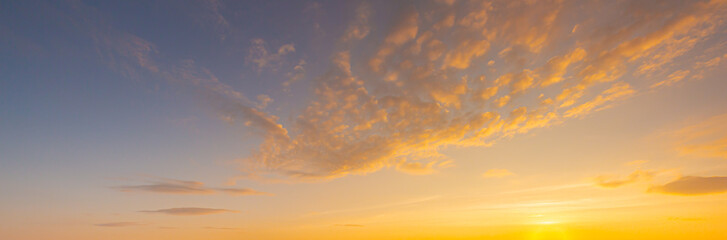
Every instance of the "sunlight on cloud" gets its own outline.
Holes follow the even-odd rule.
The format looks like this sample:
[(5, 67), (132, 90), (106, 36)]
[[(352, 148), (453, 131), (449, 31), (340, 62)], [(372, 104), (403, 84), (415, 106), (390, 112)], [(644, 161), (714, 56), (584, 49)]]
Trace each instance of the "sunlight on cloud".
[[(583, 15), (577, 32), (567, 35), (557, 33), (574, 27), (557, 17), (575, 9), (578, 4), (557, 1), (547, 3), (543, 2), (533, 3), (494, 4), (485, 3), (463, 3), (452, 8), (465, 11), (455, 16), (455, 24), (448, 28), (451, 8), (402, 10), (372, 58), (352, 57), (358, 51), (355, 44), (338, 49), (332, 59), (331, 68), (315, 85), (316, 98), (294, 121), (285, 124), (287, 133), (279, 137), (268, 137), (257, 152), (247, 160), (247, 168), (264, 169), (290, 177), (308, 179), (339, 177), (349, 174), (364, 174), (386, 167), (429, 173), (434, 165), (432, 158), (416, 156), (420, 151), (434, 151), (450, 146), (488, 146), (499, 139), (560, 123), (567, 118), (579, 118), (603, 109), (642, 90), (643, 84), (631, 83), (632, 79), (626, 77), (632, 67), (663, 68), (677, 55), (682, 55), (713, 32), (724, 6), (724, 2), (694, 2), (655, 9), (636, 4), (622, 6), (627, 10), (607, 9), (615, 17), (630, 18), (648, 16), (649, 24), (635, 23), (615, 29), (602, 19), (595, 21)], [(494, 74), (482, 71), (481, 67), (494, 56), (488, 52), (494, 52), (509, 65)], [(418, 12), (433, 14), (442, 19), (423, 19)], [(658, 63), (650, 62), (649, 57), (670, 55)], [(596, 96), (590, 88), (602, 88), (610, 86)], [(540, 97), (542, 101), (527, 103), (532, 95)], [(546, 60), (530, 60), (537, 56), (552, 56)], [(370, 68), (353, 68), (362, 62), (367, 63)], [(687, 9), (684, 14), (669, 14), (683, 9)], [(608, 31), (617, 31), (612, 35), (602, 35)], [(556, 42), (562, 51), (554, 50)], [(584, 7), (596, 7), (583, 2)], [(672, 75), (674, 81), (682, 76)], [(690, 44), (679, 44), (688, 39)]]
[[(453, 2), (449, 4), (426, 4), (401, 8), (385, 29), (371, 27), (370, 17), (376, 13), (366, 4), (359, 5), (335, 47), (327, 71), (319, 76), (311, 76), (313, 97), (298, 115), (276, 115), (263, 110), (273, 101), (268, 95), (260, 95), (257, 101), (253, 101), (220, 80), (207, 69), (190, 60), (177, 64), (161, 64), (153, 60), (159, 54), (153, 44), (131, 34), (113, 30), (94, 32), (99, 47), (110, 65), (129, 75), (138, 74), (139, 68), (158, 75), (171, 82), (195, 87), (213, 104), (225, 121), (246, 126), (262, 138), (260, 147), (248, 157), (240, 160), (244, 174), (251, 178), (278, 178), (298, 180), (328, 179), (354, 174), (367, 174), (387, 167), (414, 174), (435, 173), (441, 166), (435, 162), (449, 161), (438, 151), (453, 146), (489, 146), (503, 139), (560, 124), (571, 118), (581, 118), (614, 105), (653, 86), (667, 86), (687, 78), (689, 74), (701, 74), (719, 64), (721, 56), (699, 61), (701, 68), (675, 63), (674, 59), (694, 55), (688, 53), (718, 31), (724, 18), (725, 1), (667, 2), (656, 7), (640, 3), (618, 2), (605, 7), (596, 2), (541, 1), (483, 2)], [(290, 43), (270, 48), (263, 39), (251, 39), (247, 62), (260, 71), (264, 69), (276, 70), (296, 48)], [(305, 74), (305, 60), (300, 60), (282, 83), (283, 91)], [(718, 150), (694, 147), (682, 151), (718, 155)], [(363, 47), (363, 41), (377, 43), (373, 52)], [(586, 14), (582, 9), (599, 9), (599, 17)]]

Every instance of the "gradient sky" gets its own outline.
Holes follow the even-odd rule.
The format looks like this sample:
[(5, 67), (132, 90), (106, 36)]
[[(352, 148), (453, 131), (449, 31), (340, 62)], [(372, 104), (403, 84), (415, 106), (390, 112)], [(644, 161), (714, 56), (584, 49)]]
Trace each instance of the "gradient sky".
[(27, 1), (0, 1), (0, 239), (26, 240), (39, 239), (620, 239), (727, 239), (727, 0), (665, 1), (324, 1), (241, 1), (195, 0), (173, 1)]

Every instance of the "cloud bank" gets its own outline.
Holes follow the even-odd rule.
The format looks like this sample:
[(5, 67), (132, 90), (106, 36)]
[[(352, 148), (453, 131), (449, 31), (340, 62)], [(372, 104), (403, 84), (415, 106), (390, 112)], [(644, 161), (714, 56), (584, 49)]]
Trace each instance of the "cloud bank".
[(684, 176), (663, 185), (651, 186), (647, 192), (652, 192), (668, 194), (689, 196), (694, 195), (700, 195), (724, 193), (727, 192), (727, 177), (710, 177), (688, 176)]

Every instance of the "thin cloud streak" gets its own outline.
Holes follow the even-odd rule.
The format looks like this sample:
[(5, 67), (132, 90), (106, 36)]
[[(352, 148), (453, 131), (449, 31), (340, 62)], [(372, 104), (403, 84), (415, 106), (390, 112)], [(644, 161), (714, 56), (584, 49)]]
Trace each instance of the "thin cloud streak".
[(594, 181), (595, 181), (596, 185), (606, 188), (614, 188), (623, 186), (629, 184), (635, 183), (639, 181), (650, 180), (657, 173), (653, 171), (636, 170), (625, 178), (615, 178), (611, 176), (600, 176), (596, 177)]
[(141, 185), (132, 185), (112, 187), (114, 189), (123, 192), (138, 192), (147, 193), (168, 194), (191, 195), (199, 195), (224, 194), (236, 196), (267, 195), (272, 195), (274, 194), (259, 191), (248, 188), (213, 188), (204, 186), (202, 182), (173, 180), (167, 179), (156, 183)]
[(193, 207), (186, 207), (184, 208), (174, 208), (154, 210), (144, 210), (138, 212), (149, 213), (154, 213), (170, 215), (179, 216), (192, 216), (207, 215), (227, 213), (238, 213), (239, 211), (224, 209), (203, 208)]
[(94, 224), (95, 226), (104, 227), (128, 227), (144, 225), (144, 224), (136, 222), (112, 222), (108, 223)]

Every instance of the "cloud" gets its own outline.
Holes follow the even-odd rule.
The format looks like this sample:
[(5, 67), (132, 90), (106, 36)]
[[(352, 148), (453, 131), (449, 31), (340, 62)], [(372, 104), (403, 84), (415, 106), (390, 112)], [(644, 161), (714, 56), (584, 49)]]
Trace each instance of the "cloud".
[(248, 195), (271, 195), (273, 194), (258, 191), (253, 189), (245, 188), (212, 188), (204, 186), (204, 184), (200, 182), (190, 181), (184, 181), (168, 179), (164, 179), (153, 183), (141, 185), (132, 185), (112, 187), (114, 189), (124, 192), (143, 192), (148, 193), (171, 194), (196, 195), (202, 195), (222, 193), (226, 194), (239, 196)]
[(625, 178), (621, 179), (616, 179), (610, 176), (599, 176), (594, 179), (595, 183), (599, 186), (607, 188), (614, 188), (644, 180), (648, 180), (652, 178), (655, 174), (653, 171), (636, 170)]
[(217, 191), (225, 193), (231, 195), (241, 196), (246, 195), (273, 195), (270, 193), (262, 192), (247, 188), (218, 188)]
[(239, 228), (223, 227), (216, 227), (206, 226), (208, 227), (204, 227), (204, 229), (217, 230), (238, 230)]
[(483, 172), (482, 177), (487, 178), (501, 178), (514, 175), (515, 174), (506, 169), (488, 169), (484, 174)]
[(714, 116), (670, 133), (670, 137), (674, 140), (675, 149), (682, 155), (692, 156), (706, 158), (720, 158), (727, 159), (727, 125), (724, 123), (727, 122), (727, 114), (723, 114)]
[(397, 47), (415, 38), (418, 32), (419, 27), (418, 26), (419, 13), (413, 9), (408, 9), (401, 13), (397, 23), (394, 24), (388, 35), (384, 40), (384, 42), (375, 55), (369, 61), (369, 65), (374, 72), (380, 72), (383, 65), (388, 57), (393, 54)]
[(198, 18), (200, 22), (202, 22), (205, 27), (211, 26), (212, 29), (218, 33), (220, 41), (225, 41), (230, 35), (239, 34), (231, 25), (229, 21), (225, 17), (222, 13), (225, 8), (224, 4), (220, 1), (216, 0), (202, 0), (193, 2), (200, 5), (195, 8), (199, 11), (189, 15), (191, 15), (194, 18)]
[(654, 83), (656, 84), (651, 85), (651, 88), (655, 88), (663, 85), (668, 86), (680, 81), (686, 77), (690, 72), (689, 70), (677, 70), (669, 75), (666, 80), (660, 82)]
[(293, 44), (285, 44), (280, 46), (275, 52), (271, 53), (267, 50), (266, 43), (263, 39), (256, 38), (258, 39), (252, 39), (250, 48), (248, 50), (248, 55), (246, 61), (250, 62), (254, 64), (258, 71), (261, 71), (266, 68), (269, 68), (273, 70), (277, 70), (278, 65), (283, 61), (283, 57), (288, 54), (296, 51), (296, 50)]
[(648, 160), (633, 160), (635, 161), (631, 161), (624, 164), (624, 165), (629, 166), (640, 166), (645, 164), (649, 162)]
[[(686, 67), (672, 62), (673, 58), (689, 56), (693, 43), (704, 43), (723, 18), (724, 4), (719, 2), (674, 2), (662, 8), (652, 8), (638, 4), (617, 4), (605, 9), (593, 2), (541, 1), (515, 1), (510, 4), (491, 4), (479, 2), (453, 2), (460, 11), (452, 11), (447, 7), (425, 9), (404, 7), (386, 28), (366, 28), (367, 45), (361, 46), (350, 40), (362, 35), (346, 33), (341, 36), (342, 45), (335, 48), (328, 70), (317, 78), (312, 87), (314, 95), (301, 113), (281, 122), (277, 116), (263, 115), (258, 117), (264, 138), (259, 149), (241, 161), (247, 174), (254, 178), (292, 178), (298, 180), (328, 179), (354, 174), (366, 174), (384, 168), (392, 168), (409, 174), (430, 174), (436, 172), (435, 161), (443, 161), (436, 152), (449, 146), (488, 146), (502, 139), (562, 123), (567, 119), (580, 118), (613, 105), (649, 87), (627, 76), (638, 75), (647, 78), (651, 68), (671, 73)], [(602, 19), (584, 15), (567, 21), (561, 17), (596, 8), (604, 13)], [(496, 61), (499, 69), (483, 72), (489, 61)], [(358, 26), (365, 18), (354, 16), (349, 26)], [(604, 181), (603, 185), (619, 185), (618, 180)], [(372, 34), (376, 30), (384, 30), (385, 34)], [(577, 23), (579, 31), (572, 31)], [(649, 61), (659, 57), (659, 62)]]
[(469, 68), (471, 63), (474, 58), (482, 56), (486, 53), (490, 46), (488, 41), (484, 40), (478, 41), (464, 41), (458, 44), (457, 48), (447, 53), (444, 59), (443, 67), (448, 67), (452, 68), (465, 69)]
[(261, 94), (257, 96), (257, 99), (259, 103), (257, 106), (259, 109), (263, 109), (263, 108), (267, 107), (268, 104), (274, 100), (268, 96), (269, 95)]
[(163, 182), (141, 185), (133, 185), (113, 187), (113, 188), (123, 192), (145, 192), (152, 193), (175, 194), (211, 194), (215, 192), (210, 189), (205, 188), (201, 182), (187, 181), (167, 180)]
[(581, 48), (577, 48), (572, 51), (566, 55), (562, 56), (557, 56), (550, 59), (548, 61), (543, 67), (540, 71), (546, 76), (541, 80), (540, 84), (543, 88), (563, 81), (563, 77), (566, 73), (569, 66), (573, 64), (583, 60), (586, 55), (586, 51)]
[(572, 108), (566, 111), (564, 115), (566, 117), (580, 117), (584, 116), (589, 113), (602, 110), (609, 107), (609, 103), (628, 97), (636, 92), (629, 84), (621, 82), (618, 83), (614, 84), (613, 83), (612, 87), (604, 91), (594, 99)]
[[(263, 109), (266, 97), (254, 102), (192, 60), (180, 60), (181, 64), (164, 64), (154, 44), (135, 35), (118, 30), (94, 18), (80, 20), (89, 31), (100, 54), (110, 67), (126, 75), (151, 74), (174, 84), (182, 84), (197, 89), (227, 123), (244, 125), (261, 139), (260, 147), (240, 161), (245, 174), (252, 178), (292, 178), (296, 180), (320, 180), (355, 174), (367, 174), (387, 167), (410, 173), (430, 173), (439, 166), (431, 162), (445, 162), (437, 152), (448, 147), (489, 146), (501, 140), (589, 115), (649, 88), (642, 83), (681, 78), (681, 69), (699, 76), (702, 72), (682, 64), (700, 62), (705, 69), (717, 66), (723, 53), (702, 59), (694, 56), (694, 46), (703, 45), (707, 48), (716, 41), (704, 41), (724, 29), (725, 1), (667, 1), (663, 4), (617, 2), (606, 7), (595, 1), (513, 1), (506, 3), (490, 3), (478, 1), (455, 1), (452, 6), (441, 4), (402, 7), (395, 17), (381, 17), (386, 27), (370, 26), (372, 11), (366, 4), (360, 6), (334, 46), (327, 66), (311, 66), (311, 69), (323, 69), (321, 76), (311, 76), (310, 96), (299, 110), (278, 116)], [(271, 48), (261, 39), (252, 39), (247, 61), (259, 71), (278, 68), (286, 57), (299, 50), (290, 43)], [(683, 153), (705, 156), (724, 156), (723, 136), (702, 140), (692, 139), (679, 147)], [(220, 190), (186, 184), (168, 186), (161, 183), (125, 187), (128, 191), (207, 192)], [(580, 13), (599, 10), (598, 16)], [(298, 72), (294, 71), (287, 77), (294, 78)]]
[(396, 169), (399, 171), (410, 174), (415, 175), (426, 175), (436, 173), (435, 164), (438, 162), (434, 161), (433, 161), (426, 164), (425, 164), (421, 162), (402, 162), (398, 165)]
[(687, 196), (700, 195), (724, 193), (727, 192), (727, 177), (710, 177), (688, 176), (684, 176), (663, 185), (651, 186), (647, 192), (651, 192)]
[[(253, 107), (255, 103), (247, 98), (241, 93), (221, 81), (208, 69), (197, 65), (194, 60), (186, 59), (175, 61), (159, 61), (160, 56), (155, 44), (128, 32), (117, 29), (110, 25), (98, 10), (79, 1), (72, 1), (67, 9), (69, 17), (78, 24), (72, 25), (90, 38), (94, 44), (94, 48), (102, 61), (112, 69), (127, 77), (136, 78), (148, 74), (164, 80), (171, 84), (176, 84), (190, 87), (203, 96), (204, 100), (215, 108), (223, 118), (230, 119), (232, 123), (242, 123), (247, 126), (269, 139), (280, 141), (287, 139), (287, 131), (277, 122), (278, 118)], [(275, 68), (283, 56), (295, 51), (293, 44), (286, 44), (282, 46), (274, 53), (269, 53), (261, 39), (253, 39), (248, 61), (255, 63), (258, 68), (267, 67)], [(213, 1), (209, 3), (212, 8), (219, 10), (219, 2)], [(178, 64), (165, 64), (165, 62), (181, 62)]]
[(284, 82), (281, 84), (283, 88), (284, 91), (289, 91), (290, 89), (290, 85), (304, 78), (305, 76), (305, 66), (307, 62), (306, 61), (301, 59), (296, 66), (294, 66), (292, 71), (288, 73), (287, 74), (288, 80)]
[(371, 10), (369, 5), (364, 2), (359, 5), (356, 10), (354, 19), (349, 25), (344, 35), (341, 40), (344, 42), (349, 42), (353, 40), (359, 40), (364, 38), (368, 35), (370, 31), (369, 20), (371, 14)]
[(207, 215), (227, 213), (236, 213), (240, 211), (229, 210), (227, 209), (197, 208), (195, 207), (187, 207), (185, 208), (174, 208), (154, 210), (145, 210), (139, 212), (150, 213), (155, 213), (171, 215), (180, 216), (186, 216)]
[(94, 224), (95, 226), (104, 227), (127, 227), (144, 225), (144, 224), (136, 222), (109, 222), (111, 223), (106, 223)]

